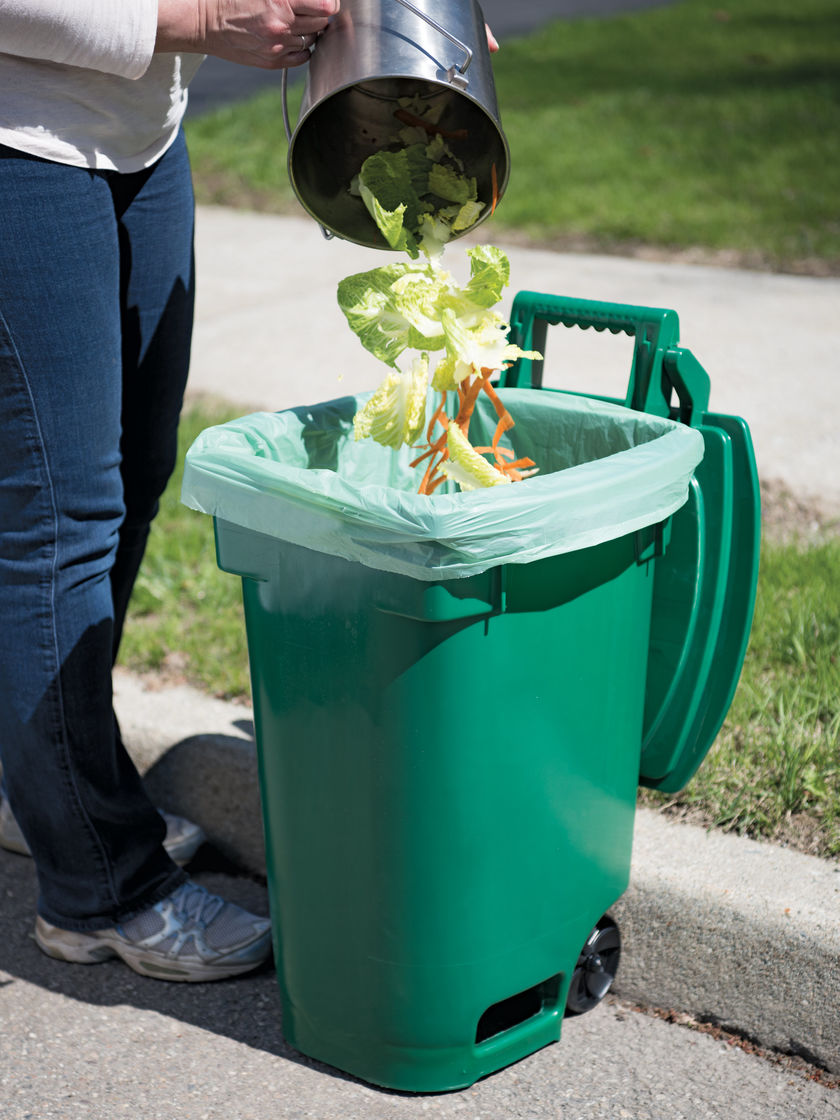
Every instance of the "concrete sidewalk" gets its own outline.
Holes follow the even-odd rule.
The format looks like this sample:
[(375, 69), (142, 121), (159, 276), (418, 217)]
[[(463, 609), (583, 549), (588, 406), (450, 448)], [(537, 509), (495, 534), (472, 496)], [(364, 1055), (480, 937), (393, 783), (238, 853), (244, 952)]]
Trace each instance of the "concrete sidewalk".
[[(711, 376), (711, 410), (744, 416), (750, 425), (761, 479), (784, 482), (795, 494), (840, 512), (840, 439), (836, 415), (836, 389), (840, 366), (840, 278), (815, 278), (583, 254), (565, 254), (506, 245), (489, 222), (478, 228), (485, 240), (504, 246), (511, 261), (511, 284), (500, 308), (507, 313), (512, 296), (519, 290), (674, 309), (681, 320), (681, 345), (691, 350)], [(388, 254), (324, 238), (314, 221), (202, 207), (197, 216), (197, 325), (190, 384), (191, 392), (209, 392), (256, 409), (276, 410), (376, 388), (386, 368), (361, 346), (336, 304), (336, 287), (342, 277), (387, 263)], [(622, 397), (626, 391), (633, 341), (627, 336), (554, 327), (547, 340), (546, 385)], [(458, 276), (467, 270), (460, 241), (447, 252), (446, 265)]]
[[(745, 1034), (762, 1045), (797, 1054), (840, 1073), (840, 867), (790, 851), (670, 822), (643, 810), (637, 820), (631, 888), (615, 909), (626, 945), (617, 991), (641, 1002), (685, 1011)], [(753, 433), (761, 476), (830, 511), (840, 510), (840, 460), (834, 415), (840, 281), (510, 248), (512, 292), (522, 289), (676, 309), (681, 316), (682, 340), (712, 376), (712, 409), (746, 416)], [(334, 300), (337, 280), (385, 261), (382, 254), (323, 238), (313, 222), (203, 208), (197, 222), (198, 310), (190, 392), (218, 395), (249, 409), (280, 409), (373, 388), (383, 372), (350, 332)], [(186, 687), (151, 690), (126, 673), (116, 674), (116, 706), (124, 734), (159, 804), (199, 819), (220, 851), (253, 873), (264, 871), (252, 714), (248, 707), (214, 700)], [(632, 346), (627, 337), (557, 329), (548, 337), (548, 383), (623, 396)]]

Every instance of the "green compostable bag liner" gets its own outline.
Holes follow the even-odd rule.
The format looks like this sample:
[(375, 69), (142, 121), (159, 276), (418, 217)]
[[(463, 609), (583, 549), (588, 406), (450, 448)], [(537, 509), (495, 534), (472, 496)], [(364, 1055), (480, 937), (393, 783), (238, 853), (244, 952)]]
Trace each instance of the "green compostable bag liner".
[[(686, 502), (691, 475), (704, 454), (701, 433), (680, 423), (605, 402), (561, 392), (506, 388), (498, 392), (516, 422), (502, 442), (518, 456), (530, 456), (540, 473), (514, 484), (463, 492), (447, 482), (431, 496), (416, 494), (424, 468), (409, 467), (419, 450), (405, 447), (395, 452), (368, 439), (355, 441), (352, 418), (371, 394), (362, 394), (275, 413), (259, 412), (204, 430), (187, 453), (182, 493), (185, 505), (247, 529), (375, 568), (427, 581), (472, 576), (499, 564), (524, 563), (596, 545), (666, 519)], [(489, 400), (479, 399), (468, 434), (475, 446), (490, 444), (498, 420)], [(429, 417), (440, 398), (429, 393)]]

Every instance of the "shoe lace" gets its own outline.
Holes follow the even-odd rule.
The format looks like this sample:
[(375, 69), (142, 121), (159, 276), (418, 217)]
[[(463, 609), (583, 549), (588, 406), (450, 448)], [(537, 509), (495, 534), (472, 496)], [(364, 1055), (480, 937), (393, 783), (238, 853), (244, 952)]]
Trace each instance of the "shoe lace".
[(182, 887), (171, 896), (172, 905), (176, 916), (201, 928), (206, 929), (216, 917), (225, 904), (224, 899), (209, 892), (203, 886), (188, 880)]

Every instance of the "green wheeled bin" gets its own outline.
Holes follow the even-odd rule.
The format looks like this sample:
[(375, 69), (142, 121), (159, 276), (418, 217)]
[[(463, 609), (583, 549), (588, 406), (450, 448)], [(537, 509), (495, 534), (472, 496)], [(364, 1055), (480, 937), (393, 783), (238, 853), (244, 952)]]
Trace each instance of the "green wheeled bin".
[(674, 313), (525, 294), (517, 297), (512, 322), (520, 340), (544, 336), (547, 323), (608, 326), (637, 336), (628, 400), (600, 400), (540, 389), (541, 367), (526, 362), (506, 373), (499, 390), (516, 420), (514, 450), (537, 459), (542, 474), (503, 491), (419, 497), (406, 457), (353, 439), (354, 397), (280, 414), (258, 414), (205, 432), (188, 454), (183, 499), (214, 516), (219, 565), (242, 577), (265, 828), (268, 882), (285, 1037), (298, 1050), (377, 1085), (429, 1093), (463, 1087), (559, 1038), (563, 1014), (586, 1010), (605, 994), (617, 966), (620, 936), (606, 913), (628, 886), (638, 781), (668, 789), (688, 780), (720, 727), (741, 667), (754, 596), (758, 511), (749, 434), (741, 421), (710, 416), (705, 407), (709, 379), (676, 343)]

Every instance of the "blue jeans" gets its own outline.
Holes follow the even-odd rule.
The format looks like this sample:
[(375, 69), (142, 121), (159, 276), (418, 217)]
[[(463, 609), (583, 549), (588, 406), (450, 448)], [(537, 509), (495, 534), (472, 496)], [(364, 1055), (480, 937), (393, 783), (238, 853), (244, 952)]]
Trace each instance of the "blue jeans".
[(175, 464), (177, 424), (188, 370), (193, 307), (193, 199), (188, 158), (182, 137), (152, 168), (128, 175), (70, 167), (27, 156), (0, 145), (0, 755), (9, 802), (34, 855), (39, 881), (39, 913), (58, 926), (81, 931), (107, 927), (155, 904), (184, 880), (162, 846), (165, 829), (122, 742), (112, 707), (111, 674), (127, 605), (159, 499)]

